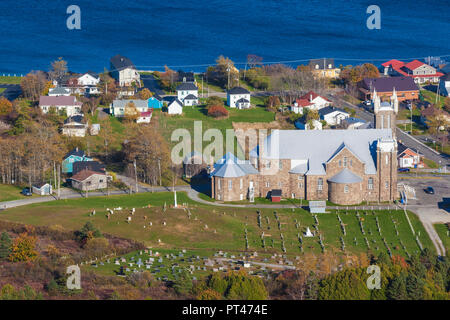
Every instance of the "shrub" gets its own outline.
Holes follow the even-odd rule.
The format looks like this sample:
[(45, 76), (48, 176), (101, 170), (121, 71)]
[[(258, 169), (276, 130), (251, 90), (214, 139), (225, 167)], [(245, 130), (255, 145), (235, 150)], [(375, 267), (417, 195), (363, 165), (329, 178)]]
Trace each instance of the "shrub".
[(25, 261), (31, 261), (35, 260), (38, 256), (38, 252), (35, 250), (36, 244), (37, 239), (35, 237), (31, 236), (26, 233), (22, 233), (20, 236), (15, 239), (12, 248), (11, 253), (9, 257), (10, 261), (14, 262)]
[(215, 105), (208, 108), (208, 116), (214, 117), (215, 118), (224, 117), (228, 117), (228, 110), (223, 106), (219, 105)]

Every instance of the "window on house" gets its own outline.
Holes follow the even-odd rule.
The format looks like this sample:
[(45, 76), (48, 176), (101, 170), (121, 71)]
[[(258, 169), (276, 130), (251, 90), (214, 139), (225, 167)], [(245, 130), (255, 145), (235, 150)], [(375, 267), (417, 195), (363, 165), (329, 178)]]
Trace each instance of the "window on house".
[(339, 167), (342, 167), (342, 160), (339, 160)]
[(221, 181), (219, 178), (218, 183), (218, 190), (222, 189), (221, 188)]
[(240, 200), (243, 200), (243, 194), (240, 194)]
[(385, 189), (388, 189), (389, 187), (389, 182), (386, 181), (385, 184)]
[(319, 178), (318, 181), (317, 188), (319, 191), (323, 190), (323, 178)]
[(228, 183), (228, 189), (231, 190), (232, 190), (232, 180), (229, 180)]
[(269, 188), (270, 186), (270, 184), (267, 180), (266, 185), (266, 187)]
[(350, 159), (350, 167), (352, 167), (352, 159)]
[(218, 196), (218, 200), (221, 200), (221, 194), (219, 192)]
[(349, 187), (350, 186), (346, 185), (344, 187), (344, 193), (348, 193), (349, 191)]
[(303, 180), (303, 176), (299, 175), (298, 178), (298, 180)]
[(295, 193), (292, 193), (291, 196), (291, 198), (295, 198)]
[(278, 184), (280, 188), (282, 187), (282, 183), (281, 180)]
[(389, 164), (389, 159), (387, 154), (385, 157), (386, 164)]
[(271, 165), (271, 164), (270, 160), (266, 162), (266, 168), (270, 169)]
[(344, 157), (343, 164), (344, 162), (344, 167), (347, 167), (347, 157)]
[(373, 178), (369, 178), (368, 181), (368, 189), (371, 190), (373, 189), (373, 181), (374, 183)]
[(281, 171), (283, 167), (282, 160), (279, 160), (279, 168)]
[(301, 182), (298, 183), (298, 188), (302, 188), (303, 187), (303, 183)]
[(240, 189), (244, 188), (243, 187), (243, 179), (240, 179)]

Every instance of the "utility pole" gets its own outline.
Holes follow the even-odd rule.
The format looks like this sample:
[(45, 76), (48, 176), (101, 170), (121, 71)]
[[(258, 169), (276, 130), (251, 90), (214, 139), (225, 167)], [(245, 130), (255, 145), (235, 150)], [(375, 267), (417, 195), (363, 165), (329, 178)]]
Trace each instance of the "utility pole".
[(61, 180), (60, 174), (61, 176), (61, 168), (59, 164), (58, 165), (58, 181), (57, 185), (58, 189), (57, 194), (57, 199), (60, 200), (60, 186), (61, 182), (60, 178)]
[(135, 183), (136, 193), (138, 193), (138, 183), (137, 174), (136, 163), (136, 159), (134, 159), (134, 163), (135, 179)]
[(226, 72), (227, 70), (228, 74), (227, 88), (229, 91), (230, 81), (230, 71), (231, 71), (230, 67), (230, 63), (228, 61)]
[(160, 161), (162, 159), (158, 158), (159, 175), (160, 186), (162, 186), (161, 172), (161, 168)]

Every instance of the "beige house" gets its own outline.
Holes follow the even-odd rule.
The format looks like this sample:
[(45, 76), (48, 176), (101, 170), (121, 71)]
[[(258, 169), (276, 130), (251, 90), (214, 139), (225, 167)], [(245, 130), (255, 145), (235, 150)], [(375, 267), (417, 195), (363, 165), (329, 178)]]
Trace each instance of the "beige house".
[(118, 82), (120, 86), (131, 86), (133, 82), (140, 86), (140, 75), (136, 69), (136, 68), (132, 61), (128, 58), (124, 56), (120, 55), (116, 55), (110, 59), (110, 73), (113, 78)]
[(86, 169), (79, 172), (71, 177), (71, 184), (73, 188), (83, 191), (91, 191), (96, 190), (103, 189), (107, 188), (107, 175), (104, 173)]

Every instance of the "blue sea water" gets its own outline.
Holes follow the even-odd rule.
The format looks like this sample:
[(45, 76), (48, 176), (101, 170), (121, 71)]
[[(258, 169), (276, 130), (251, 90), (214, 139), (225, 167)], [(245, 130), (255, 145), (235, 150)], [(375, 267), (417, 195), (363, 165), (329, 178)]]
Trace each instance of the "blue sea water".
[[(68, 61), (70, 70), (80, 72), (91, 70), (98, 72), (109, 66), (109, 58), (118, 53), (128, 56), (139, 69), (161, 70), (165, 64), (177, 69), (203, 71), (206, 64), (212, 64), (221, 53), (237, 62), (245, 62), (247, 54), (256, 54), (264, 58), (264, 62), (287, 61), (334, 56), (338, 63), (355, 64), (362, 58), (380, 65), (381, 59), (450, 55), (450, 16), (449, 1), (373, 0), (323, 0), (220, 0), (201, 1), (195, 0), (167, 0), (163, 1), (123, 0), (94, 1), (90, 0), (1, 0), (0, 5), (0, 73), (25, 73), (31, 70), (48, 70), (52, 60), (62, 57)], [(366, 7), (376, 3), (381, 9), (381, 30), (369, 30), (366, 26)], [(81, 8), (81, 30), (68, 30), (66, 26), (66, 8), (74, 3)]]

